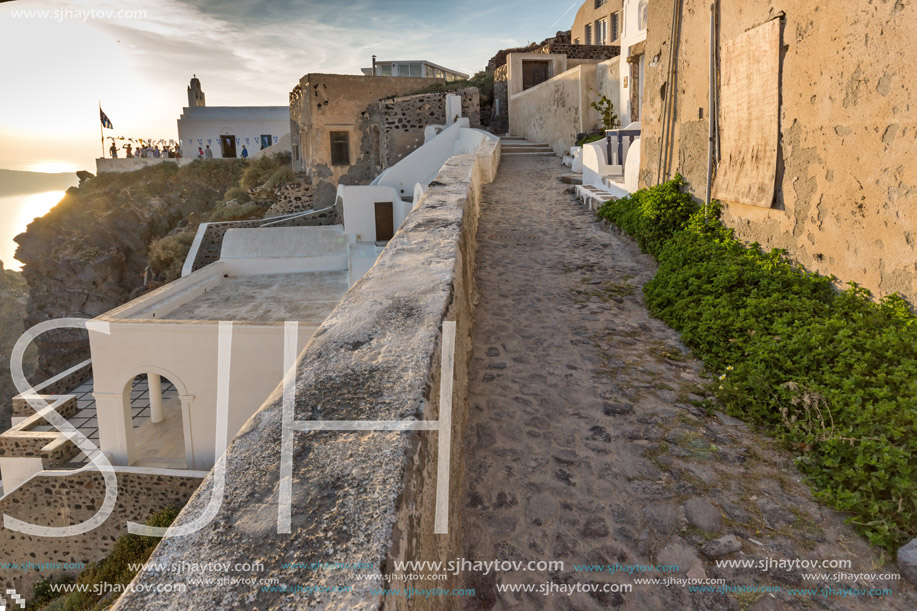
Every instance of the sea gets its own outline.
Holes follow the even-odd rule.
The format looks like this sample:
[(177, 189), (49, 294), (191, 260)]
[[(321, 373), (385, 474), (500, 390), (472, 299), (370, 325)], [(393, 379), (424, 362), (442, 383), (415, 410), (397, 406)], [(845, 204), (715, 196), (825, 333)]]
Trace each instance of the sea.
[(14, 257), (17, 245), (14, 241), (15, 237), (26, 230), (27, 225), (36, 218), (44, 215), (60, 201), (68, 187), (77, 185), (79, 181), (74, 173), (59, 174), (46, 174), (35, 172), (23, 172), (7, 170), (0, 170), (0, 259), (5, 269), (20, 270), (22, 264)]

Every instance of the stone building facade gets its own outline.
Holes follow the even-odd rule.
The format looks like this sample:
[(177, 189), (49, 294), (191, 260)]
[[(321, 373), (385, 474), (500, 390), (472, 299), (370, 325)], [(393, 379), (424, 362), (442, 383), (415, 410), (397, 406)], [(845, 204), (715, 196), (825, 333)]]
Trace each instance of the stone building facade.
[[(917, 68), (910, 59), (917, 34), (917, 4), (897, 2), (871, 2), (869, 8), (852, 12), (845, 6), (824, 0), (741, 0), (718, 3), (718, 63), (721, 72), (724, 45), (756, 27), (778, 18), (780, 33), (777, 87), (776, 167), (773, 183), (773, 201), (754, 204), (724, 201), (724, 220), (741, 239), (770, 248), (785, 248), (791, 257), (812, 271), (835, 275), (842, 282), (854, 281), (880, 295), (899, 292), (915, 303), (917, 292), (917, 130), (914, 119)], [(673, 14), (672, 4), (652, 3), (649, 8), (640, 185), (652, 185), (678, 172), (688, 180), (690, 191), (700, 198), (705, 197), (708, 130), (708, 77), (710, 2), (699, 0), (684, 0), (673, 82), (668, 63)], [(669, 135), (663, 142), (664, 92), (677, 90)], [(716, 94), (722, 97), (722, 82)]]
[(480, 128), (480, 100), (478, 88), (470, 87), (461, 90), (432, 92), (380, 100), (371, 104), (368, 108), (369, 124), (363, 135), (363, 139), (372, 142), (373, 166), (376, 174), (396, 163), (424, 143), (424, 131), (426, 126), (447, 123), (446, 110), (446, 96), (450, 94), (460, 95), (462, 99), (462, 116), (469, 119), (471, 128)]
[(313, 185), (314, 207), (321, 208), (334, 202), (337, 184), (365, 184), (374, 177), (373, 168), (372, 141), (362, 138), (369, 128), (369, 116), (365, 110), (370, 104), (383, 98), (411, 94), (436, 83), (443, 83), (445, 79), (325, 74), (306, 74), (290, 93), (290, 110), (292, 161), (294, 171), (307, 173)]

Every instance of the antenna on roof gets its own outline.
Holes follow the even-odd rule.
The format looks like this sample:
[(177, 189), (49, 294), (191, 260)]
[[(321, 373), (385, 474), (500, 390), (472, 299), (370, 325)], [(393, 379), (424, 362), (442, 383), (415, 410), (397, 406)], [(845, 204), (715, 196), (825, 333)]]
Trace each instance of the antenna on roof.
[(372, 55), (372, 76), (376, 76), (376, 54)]

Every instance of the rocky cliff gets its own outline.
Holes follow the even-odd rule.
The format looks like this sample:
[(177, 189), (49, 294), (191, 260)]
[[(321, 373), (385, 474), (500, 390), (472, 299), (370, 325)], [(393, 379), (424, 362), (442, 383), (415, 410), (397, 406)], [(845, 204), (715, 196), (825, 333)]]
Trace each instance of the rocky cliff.
[[(13, 347), (24, 330), (22, 322), (25, 316), (28, 291), (26, 284), (19, 273), (11, 270), (5, 270), (2, 261), (0, 261), (0, 430), (5, 430), (10, 425), (11, 399), (17, 392), (14, 387), (10, 376), (9, 359)], [(26, 353), (25, 371), (27, 376), (34, 367), (35, 354), (33, 350)]]
[[(43, 321), (65, 317), (92, 318), (126, 302), (144, 292), (177, 277), (199, 223), (263, 217), (297, 181), (290, 169), (290, 156), (278, 155), (252, 161), (201, 160), (180, 168), (167, 162), (131, 173), (93, 175), (79, 171), (80, 185), (69, 189), (59, 204), (43, 217), (32, 222), (25, 233), (18, 236), (16, 258), (23, 263), (22, 276), (29, 286), (24, 325), (29, 327)], [(58, 331), (45, 333), (37, 339), (39, 380), (49, 377), (88, 357), (88, 342), (84, 331)]]
[[(91, 318), (125, 302), (142, 290), (150, 243), (208, 213), (222, 200), (226, 191), (238, 183), (246, 164), (241, 162), (202, 162), (179, 168), (172, 164), (160, 164), (136, 172), (88, 177), (84, 174), (80, 186), (69, 189), (61, 202), (45, 216), (32, 222), (16, 240), (19, 246), (15, 257), (24, 263), (22, 273), (29, 289), (25, 324), (30, 326), (46, 320), (67, 317)], [(39, 354), (39, 373), (44, 376), (52, 375), (87, 357), (89, 347), (83, 332), (50, 332), (42, 335), (36, 342)]]

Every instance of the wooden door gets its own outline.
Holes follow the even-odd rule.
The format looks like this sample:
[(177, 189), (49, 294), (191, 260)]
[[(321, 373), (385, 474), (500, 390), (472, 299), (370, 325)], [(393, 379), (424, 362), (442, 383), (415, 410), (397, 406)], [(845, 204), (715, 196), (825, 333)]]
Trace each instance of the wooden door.
[(523, 89), (527, 89), (546, 81), (549, 79), (549, 68), (547, 61), (522, 61), (523, 75)]
[(222, 155), (223, 158), (236, 158), (236, 144), (234, 135), (220, 136)]
[(394, 234), (393, 202), (375, 202), (375, 221), (376, 235), (375, 239), (378, 243), (390, 240)]

